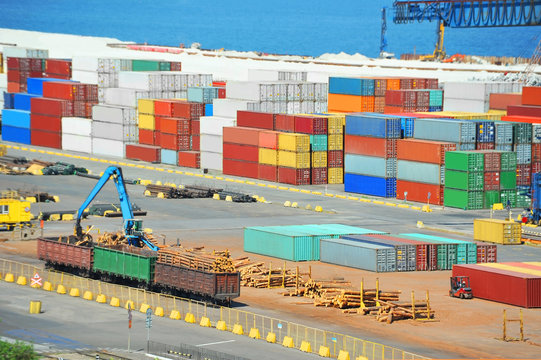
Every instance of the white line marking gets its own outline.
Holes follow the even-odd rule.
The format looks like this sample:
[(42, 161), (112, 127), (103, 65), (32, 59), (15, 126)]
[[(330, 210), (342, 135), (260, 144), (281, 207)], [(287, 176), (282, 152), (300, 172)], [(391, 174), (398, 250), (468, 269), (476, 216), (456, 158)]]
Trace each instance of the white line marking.
[(233, 342), (237, 340), (226, 340), (228, 341), (223, 341), (210, 343), (195, 345), (196, 347), (200, 347), (205, 346), (221, 344), (226, 343)]

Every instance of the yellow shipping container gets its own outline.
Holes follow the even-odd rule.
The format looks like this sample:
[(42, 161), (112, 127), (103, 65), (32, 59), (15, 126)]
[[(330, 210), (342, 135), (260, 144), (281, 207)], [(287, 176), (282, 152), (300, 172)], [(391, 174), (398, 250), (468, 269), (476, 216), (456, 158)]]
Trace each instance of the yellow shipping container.
[(329, 135), (338, 134), (342, 134), (343, 132), (344, 122), (345, 116), (331, 115), (330, 113), (328, 116), (328, 133)]
[(325, 151), (319, 151), (315, 152), (312, 152), (312, 167), (315, 168), (320, 168), (327, 167), (327, 152)]
[(328, 168), (328, 184), (343, 184), (343, 169), (344, 168), (341, 167), (337, 168)]
[(521, 224), (516, 222), (496, 219), (474, 219), (474, 240), (478, 241), (482, 241), (500, 244), (521, 244)]
[(278, 151), (273, 149), (261, 148), (259, 148), (259, 162), (260, 164), (264, 164), (276, 166), (278, 165)]
[(310, 152), (310, 139), (309, 135), (304, 134), (290, 133), (280, 133), (278, 140), (278, 149), (287, 151), (296, 152)]
[(295, 152), (278, 150), (278, 166), (303, 169), (310, 168), (310, 152)]
[(155, 117), (154, 115), (142, 114), (140, 113), (138, 117), (138, 127), (142, 129), (155, 130)]
[(336, 134), (334, 135), (328, 135), (328, 150), (343, 150), (344, 144), (344, 139), (342, 134)]
[(154, 99), (139, 99), (138, 102), (138, 109), (139, 113), (146, 114), (154, 115)]
[(541, 270), (537, 270), (528, 268), (524, 268), (519, 266), (510, 265), (503, 263), (483, 263), (478, 265), (482, 266), (487, 267), (516, 272), (533, 275), (537, 276), (541, 276)]

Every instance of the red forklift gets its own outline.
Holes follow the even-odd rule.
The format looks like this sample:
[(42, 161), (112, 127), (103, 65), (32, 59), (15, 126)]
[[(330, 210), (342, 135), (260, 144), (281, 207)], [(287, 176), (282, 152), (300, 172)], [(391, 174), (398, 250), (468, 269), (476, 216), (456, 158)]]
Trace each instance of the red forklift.
[(450, 278), (450, 282), (451, 288), (448, 294), (452, 297), (455, 297), (463, 299), (472, 299), (473, 297), (472, 289), (470, 287), (470, 281), (469, 277), (465, 276), (456, 276)]

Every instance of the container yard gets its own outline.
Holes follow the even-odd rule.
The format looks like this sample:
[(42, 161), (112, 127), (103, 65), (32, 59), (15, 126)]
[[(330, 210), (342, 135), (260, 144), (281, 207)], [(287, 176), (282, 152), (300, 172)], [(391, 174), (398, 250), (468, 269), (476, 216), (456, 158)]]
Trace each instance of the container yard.
[[(9, 213), (12, 201), (23, 201), (32, 219), (0, 234), (0, 292), (24, 299), (24, 312), (3, 296), (9, 310), (0, 310), (0, 337), (42, 343), (38, 335), (24, 335), (22, 328), (34, 321), (33, 328), (131, 359), (149, 354), (166, 358), (178, 353), (178, 341), (193, 358), (320, 358), (383, 360), (393, 358), (537, 358), (541, 344), (540, 225), (541, 215), (541, 91), (538, 82), (509, 77), (507, 72), (522, 75), (524, 66), (426, 62), (390, 59), (314, 58), (135, 44), (110, 39), (48, 34), (38, 41), (29, 32), (0, 29), (0, 88), (1, 96), (0, 202), (2, 214)], [(60, 202), (39, 202), (7, 192), (15, 189), (56, 194)], [(72, 306), (97, 314), (85, 320), (67, 317)], [(41, 301), (45, 312), (28, 315), (26, 300)], [(56, 166), (78, 168), (58, 176), (45, 169)], [(102, 214), (89, 213), (93, 205), (116, 204)], [(130, 309), (129, 332), (133, 343), (126, 348), (126, 309)], [(116, 334), (95, 330), (109, 319)], [(520, 341), (501, 340), (520, 335), (514, 320), (521, 316)], [(57, 321), (58, 331), (46, 327), (49, 321)], [(201, 347), (217, 352), (204, 355)]]

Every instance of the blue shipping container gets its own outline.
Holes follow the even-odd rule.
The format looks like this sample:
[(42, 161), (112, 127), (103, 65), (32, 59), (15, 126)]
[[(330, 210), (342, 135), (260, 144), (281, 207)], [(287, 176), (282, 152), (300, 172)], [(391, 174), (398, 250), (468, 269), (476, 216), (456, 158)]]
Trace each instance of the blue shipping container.
[(477, 142), (486, 143), (494, 142), (495, 140), (495, 125), (493, 121), (483, 120), (476, 122), (477, 130)]
[(203, 103), (205, 104), (212, 103), (213, 99), (218, 98), (218, 88), (214, 87), (189, 87), (187, 91), (187, 100), (191, 102)]
[(67, 81), (72, 82), (79, 82), (77, 81), (70, 80), (51, 78), (28, 78), (27, 81), (27, 90), (28, 94), (32, 94), (42, 96), (43, 94), (43, 83), (46, 82), (52, 82), (50, 81), (59, 82), (63, 82)]
[(168, 164), (177, 166), (178, 164), (178, 152), (174, 150), (162, 149), (161, 150), (161, 163), (166, 164)]
[(34, 97), (39, 97), (39, 95), (22, 93), (18, 93), (14, 94), (14, 104), (13, 108), (19, 110), (31, 111), (31, 101), (30, 99)]
[(8, 126), (21, 128), (30, 129), (30, 111), (17, 110), (13, 109), (2, 109), (2, 124)]
[(12, 93), (4, 92), (3, 96), (4, 100), (4, 109), (13, 109), (14, 107), (14, 93)]
[(25, 144), (30, 144), (31, 140), (31, 136), (30, 129), (21, 128), (9, 126), (2, 124), (2, 140), (7, 141), (20, 143)]
[(384, 197), (396, 197), (396, 178), (385, 178), (362, 175), (346, 173), (344, 177), (344, 190), (347, 192), (363, 194)]
[(373, 96), (374, 94), (375, 83), (373, 79), (351, 78), (333, 77), (329, 77), (329, 93), (336, 94), (340, 94), (362, 96)]
[(415, 117), (404, 117), (399, 115), (395, 115), (375, 113), (361, 113), (364, 115), (373, 117), (388, 118), (393, 118), (400, 119), (401, 127), (401, 138), (412, 138), (414, 135), (414, 125)]
[(205, 116), (213, 116), (213, 104), (205, 104)]
[(382, 138), (401, 138), (401, 122), (400, 118), (394, 117), (382, 117), (373, 115), (361, 114), (351, 114), (346, 116), (346, 120), (345, 133), (349, 135), (368, 136)]

